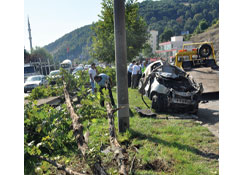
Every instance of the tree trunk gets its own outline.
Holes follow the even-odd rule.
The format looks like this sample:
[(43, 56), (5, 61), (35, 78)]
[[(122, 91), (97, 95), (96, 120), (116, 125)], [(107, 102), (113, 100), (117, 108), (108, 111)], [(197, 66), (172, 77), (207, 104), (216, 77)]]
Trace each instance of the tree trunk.
[(117, 162), (119, 169), (119, 174), (123, 175), (127, 175), (126, 167), (125, 163), (126, 159), (124, 155), (123, 154), (124, 151), (118, 142), (116, 138), (115, 128), (114, 121), (114, 114), (115, 110), (112, 110), (112, 108), (110, 102), (106, 102), (107, 115), (108, 117), (109, 125), (110, 139), (111, 149), (114, 153), (114, 156)]
[(85, 142), (89, 139), (83, 137), (83, 127), (81, 123), (79, 123), (79, 117), (74, 111), (74, 109), (71, 103), (68, 91), (66, 89), (66, 85), (64, 81), (64, 92), (66, 105), (71, 117), (73, 125), (73, 132), (77, 142), (78, 148), (81, 152), (86, 162), (87, 162), (93, 173), (93, 174), (98, 175), (107, 175), (106, 171), (105, 170), (102, 166), (101, 164), (100, 157), (98, 157), (93, 161), (95, 162), (89, 160), (86, 156), (86, 154), (85, 154), (88, 148), (87, 142)]

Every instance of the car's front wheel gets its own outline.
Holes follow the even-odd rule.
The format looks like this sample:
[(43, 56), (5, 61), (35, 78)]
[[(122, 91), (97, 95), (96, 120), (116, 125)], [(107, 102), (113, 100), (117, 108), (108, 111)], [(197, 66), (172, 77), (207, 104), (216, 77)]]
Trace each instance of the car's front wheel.
[(157, 112), (163, 112), (164, 110), (164, 102), (162, 98), (163, 97), (157, 94), (155, 94), (154, 96), (153, 94), (152, 101), (152, 106), (151, 104), (152, 109), (153, 109)]
[(189, 113), (192, 114), (197, 115), (199, 107), (199, 106), (198, 102), (194, 107), (192, 111)]

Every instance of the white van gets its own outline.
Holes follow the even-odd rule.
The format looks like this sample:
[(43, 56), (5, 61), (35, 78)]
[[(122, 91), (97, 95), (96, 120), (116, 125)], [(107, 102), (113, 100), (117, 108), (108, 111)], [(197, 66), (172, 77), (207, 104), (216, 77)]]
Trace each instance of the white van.
[(70, 73), (72, 68), (72, 64), (71, 60), (66, 59), (66, 60), (63, 61), (60, 65), (60, 67), (66, 70)]

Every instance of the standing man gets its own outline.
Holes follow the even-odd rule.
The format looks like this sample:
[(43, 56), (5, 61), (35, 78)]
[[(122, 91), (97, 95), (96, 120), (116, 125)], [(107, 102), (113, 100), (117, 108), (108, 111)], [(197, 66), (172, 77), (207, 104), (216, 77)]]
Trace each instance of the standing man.
[(97, 70), (95, 66), (95, 63), (92, 63), (90, 68), (89, 69), (88, 74), (89, 72), (91, 86), (92, 90), (92, 94), (96, 93), (95, 92), (95, 86), (94, 77), (96, 76), (97, 72)]
[(133, 67), (135, 65), (136, 61), (133, 61), (133, 62), (129, 64), (128, 69), (128, 87), (131, 87), (131, 79)]
[(144, 61), (141, 68), (142, 74), (143, 74), (147, 66), (147, 62), (145, 61)]
[(133, 66), (132, 75), (132, 88), (135, 88), (133, 89), (137, 88), (138, 82), (138, 77), (140, 69), (139, 63), (138, 62)]
[[(99, 92), (103, 95), (102, 89), (105, 88), (105, 89), (108, 88), (110, 100), (111, 100), (111, 103), (114, 108), (115, 104), (113, 97), (111, 88), (112, 86), (112, 82), (109, 76), (103, 73), (100, 74), (94, 77), (94, 79), (98, 84), (100, 87)], [(104, 106), (104, 100), (105, 99), (101, 98), (100, 103), (103, 108)]]

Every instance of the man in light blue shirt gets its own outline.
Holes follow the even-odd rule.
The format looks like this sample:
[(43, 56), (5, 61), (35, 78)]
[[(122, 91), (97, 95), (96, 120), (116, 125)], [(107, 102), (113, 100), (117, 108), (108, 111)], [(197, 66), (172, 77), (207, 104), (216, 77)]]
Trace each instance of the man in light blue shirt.
[[(94, 79), (98, 84), (100, 87), (99, 92), (103, 95), (102, 89), (105, 88), (105, 89), (108, 88), (109, 94), (109, 95), (111, 102), (112, 106), (115, 106), (115, 103), (113, 97), (111, 88), (112, 84), (112, 82), (109, 76), (103, 73), (100, 74), (94, 77)], [(103, 108), (104, 106), (104, 99), (101, 98), (100, 103)]]

